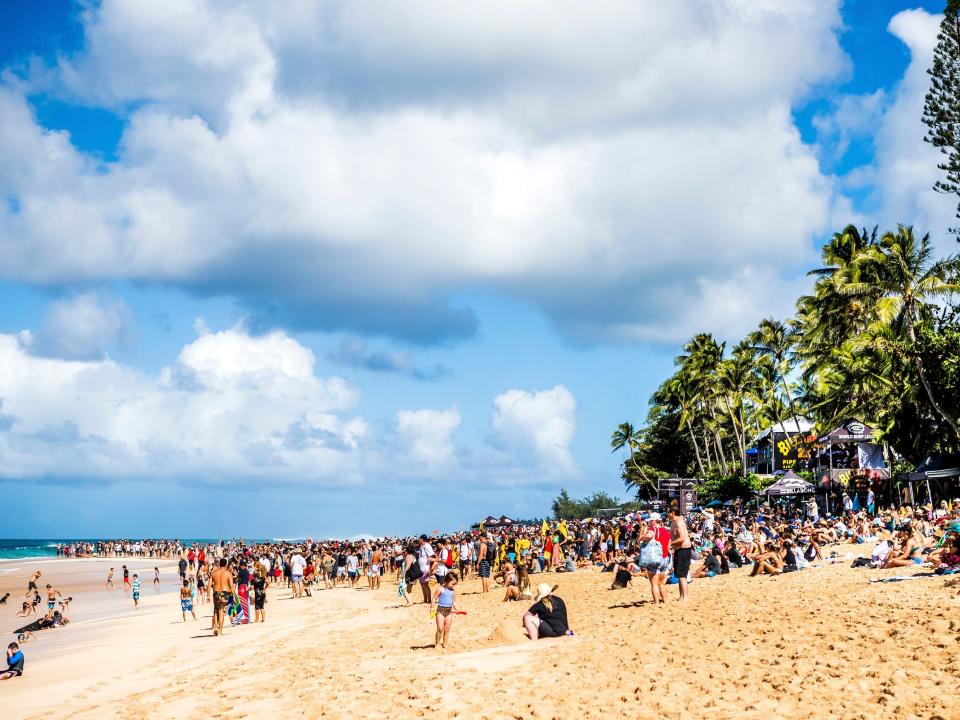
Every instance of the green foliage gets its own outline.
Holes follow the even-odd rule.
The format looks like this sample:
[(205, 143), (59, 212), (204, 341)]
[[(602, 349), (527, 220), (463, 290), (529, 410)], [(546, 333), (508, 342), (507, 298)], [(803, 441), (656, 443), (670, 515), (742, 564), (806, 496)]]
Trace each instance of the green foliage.
[[(947, 0), (931, 67), (928, 71), (930, 78), (930, 90), (926, 96), (923, 112), (923, 122), (929, 127), (925, 140), (941, 150), (944, 159), (938, 166), (943, 174), (933, 187), (936, 191), (960, 196), (960, 0)], [(952, 228), (950, 232), (960, 235), (960, 229)], [(956, 215), (960, 218), (960, 206)]]
[(560, 493), (551, 505), (554, 518), (562, 519), (579, 519), (596, 516), (596, 511), (600, 509), (622, 507), (620, 500), (616, 497), (602, 491), (595, 492), (579, 500), (572, 498), (565, 489), (561, 489)]
[(772, 478), (761, 477), (753, 474), (743, 477), (739, 474), (725, 475), (716, 474), (705, 479), (697, 488), (698, 503), (702, 505), (717, 500), (723, 501), (736, 498), (746, 499), (751, 498), (759, 491), (763, 489), (773, 482)]

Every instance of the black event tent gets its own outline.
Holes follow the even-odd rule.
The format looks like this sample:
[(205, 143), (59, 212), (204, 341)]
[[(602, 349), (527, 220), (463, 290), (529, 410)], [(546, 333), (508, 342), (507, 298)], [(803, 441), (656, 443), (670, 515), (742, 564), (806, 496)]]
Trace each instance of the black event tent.
[(815, 492), (815, 487), (810, 483), (802, 479), (791, 470), (772, 485), (760, 492), (770, 497), (794, 496), (796, 495), (811, 494)]

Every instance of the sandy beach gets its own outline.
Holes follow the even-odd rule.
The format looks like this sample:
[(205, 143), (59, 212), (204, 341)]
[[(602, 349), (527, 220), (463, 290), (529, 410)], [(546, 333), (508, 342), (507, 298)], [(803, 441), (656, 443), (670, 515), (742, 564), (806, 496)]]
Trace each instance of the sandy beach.
[[(744, 718), (953, 718), (960, 712), (955, 690), (960, 673), (950, 662), (957, 651), (959, 589), (942, 577), (873, 585), (869, 579), (894, 575), (894, 571), (854, 570), (844, 563), (777, 577), (749, 578), (746, 570), (693, 583), (690, 604), (650, 605), (645, 579), (625, 590), (609, 591), (610, 575), (589, 571), (537, 577), (560, 584), (557, 594), (566, 601), (576, 637), (528, 642), (518, 626), (525, 604), (500, 602), (501, 592), (481, 596), (477, 579), (461, 584), (457, 603), (469, 613), (455, 619), (450, 650), (439, 657), (432, 647), (432, 625), (425, 606), (399, 607), (392, 582), (379, 591), (334, 589), (295, 602), (281, 586), (269, 590), (267, 624), (229, 628), (222, 639), (210, 635), (210, 605), (200, 606), (199, 621), (182, 623), (175, 594), (145, 589), (141, 610), (134, 611), (125, 592), (101, 590), (105, 566), (121, 564), (114, 560), (0, 562), (2, 590), (25, 588), (27, 571), (35, 566), (75, 598), (70, 627), (42, 632), (26, 647), (26, 675), (0, 687), (4, 707), (16, 718), (170, 717), (203, 716), (240, 718), (271, 713), (276, 717), (338, 717), (537, 718), (634, 716)], [(19, 625), (8, 603), (1, 618), (6, 632)], [(164, 590), (174, 590), (175, 570), (167, 565)], [(132, 561), (130, 567), (153, 566), (151, 561)]]

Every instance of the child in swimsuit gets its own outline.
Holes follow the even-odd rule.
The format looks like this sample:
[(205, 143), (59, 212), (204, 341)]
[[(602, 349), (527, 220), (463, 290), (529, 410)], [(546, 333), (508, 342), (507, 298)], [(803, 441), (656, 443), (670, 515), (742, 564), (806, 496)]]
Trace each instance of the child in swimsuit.
[(435, 648), (439, 649), (441, 645), (445, 649), (448, 643), (452, 620), (452, 614), (457, 611), (455, 605), (455, 588), (459, 579), (456, 572), (449, 572), (444, 578), (441, 585), (434, 591), (433, 600), (431, 604), (431, 615), (435, 616), (436, 621)]

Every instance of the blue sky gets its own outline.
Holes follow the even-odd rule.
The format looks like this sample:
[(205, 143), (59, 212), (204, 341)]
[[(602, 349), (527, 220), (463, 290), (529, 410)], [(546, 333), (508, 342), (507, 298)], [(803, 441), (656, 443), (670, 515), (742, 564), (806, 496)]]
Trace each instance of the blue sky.
[(915, 223), (950, 251), (951, 202), (931, 192), (937, 158), (923, 143), (919, 111), (941, 3), (818, 0), (652, 4), (612, 2), (586, 15), (576, 4), (494, 2), (482, 17), (458, 3), (303, 3), (294, 10), (197, 0), (148, 5), (75, 2), (6, 3), (0, 11), (0, 253), (0, 488), (17, 513), (6, 535), (328, 535), (456, 528), (486, 514), (540, 515), (562, 486), (578, 495), (600, 489), (624, 496), (608, 435), (621, 420), (642, 421), (651, 392), (669, 371), (682, 341), (703, 329), (733, 343), (764, 315), (786, 316), (824, 237), (845, 224)]

